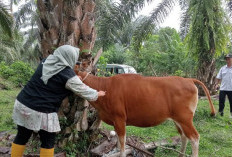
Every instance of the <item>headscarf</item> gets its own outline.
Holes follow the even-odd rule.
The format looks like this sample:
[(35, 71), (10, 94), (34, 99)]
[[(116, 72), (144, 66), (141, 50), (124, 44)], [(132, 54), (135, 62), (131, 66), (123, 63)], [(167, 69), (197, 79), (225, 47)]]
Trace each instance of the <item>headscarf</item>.
[(45, 84), (47, 84), (48, 80), (55, 75), (67, 67), (69, 67), (73, 69), (79, 57), (79, 49), (69, 45), (64, 45), (59, 47), (54, 51), (54, 53), (50, 55), (49, 55), (43, 64), (42, 75), (41, 79), (42, 79)]

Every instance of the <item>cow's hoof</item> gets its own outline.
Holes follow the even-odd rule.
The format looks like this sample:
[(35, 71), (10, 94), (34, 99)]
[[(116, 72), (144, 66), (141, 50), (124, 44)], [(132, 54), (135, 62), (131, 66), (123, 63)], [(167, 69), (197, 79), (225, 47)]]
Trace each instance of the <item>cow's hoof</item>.
[(125, 152), (121, 152), (120, 155), (120, 157), (126, 157), (126, 153)]

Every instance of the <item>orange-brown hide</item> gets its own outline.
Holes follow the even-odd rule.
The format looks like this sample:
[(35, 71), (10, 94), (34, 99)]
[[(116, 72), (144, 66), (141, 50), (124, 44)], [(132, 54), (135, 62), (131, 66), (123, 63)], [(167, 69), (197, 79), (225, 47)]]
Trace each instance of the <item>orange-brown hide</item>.
[[(194, 114), (197, 103), (198, 91), (194, 83), (191, 79), (187, 79), (180, 77), (144, 77), (139, 75), (133, 74), (123, 74), (110, 77), (97, 77), (90, 74), (84, 81), (85, 84), (99, 91), (100, 90), (107, 91), (105, 96), (100, 98), (95, 102), (89, 102), (98, 110), (100, 118), (109, 125), (113, 125), (116, 118), (120, 118), (120, 119), (125, 121), (127, 125), (131, 125), (141, 127), (148, 127), (157, 125), (163, 122), (168, 118), (179, 121), (183, 120)], [(84, 78), (87, 73), (83, 72), (77, 73)]]

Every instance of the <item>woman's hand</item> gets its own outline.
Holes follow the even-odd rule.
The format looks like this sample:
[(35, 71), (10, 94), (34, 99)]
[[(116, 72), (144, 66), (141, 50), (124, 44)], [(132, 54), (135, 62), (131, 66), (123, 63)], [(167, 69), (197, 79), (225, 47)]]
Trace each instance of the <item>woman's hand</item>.
[(105, 96), (106, 92), (104, 91), (99, 91), (98, 93), (98, 97)]

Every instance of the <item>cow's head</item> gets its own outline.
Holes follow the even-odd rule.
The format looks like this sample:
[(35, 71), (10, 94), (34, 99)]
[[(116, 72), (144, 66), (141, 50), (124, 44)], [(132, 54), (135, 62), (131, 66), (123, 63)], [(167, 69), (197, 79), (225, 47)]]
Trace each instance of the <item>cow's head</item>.
[(85, 72), (83, 71), (87, 72), (91, 72), (92, 70), (92, 65), (91, 67), (92, 62), (88, 60), (84, 60), (81, 62), (78, 61), (75, 66), (74, 69), (74, 70), (76, 73), (77, 75), (79, 72), (80, 71)]

